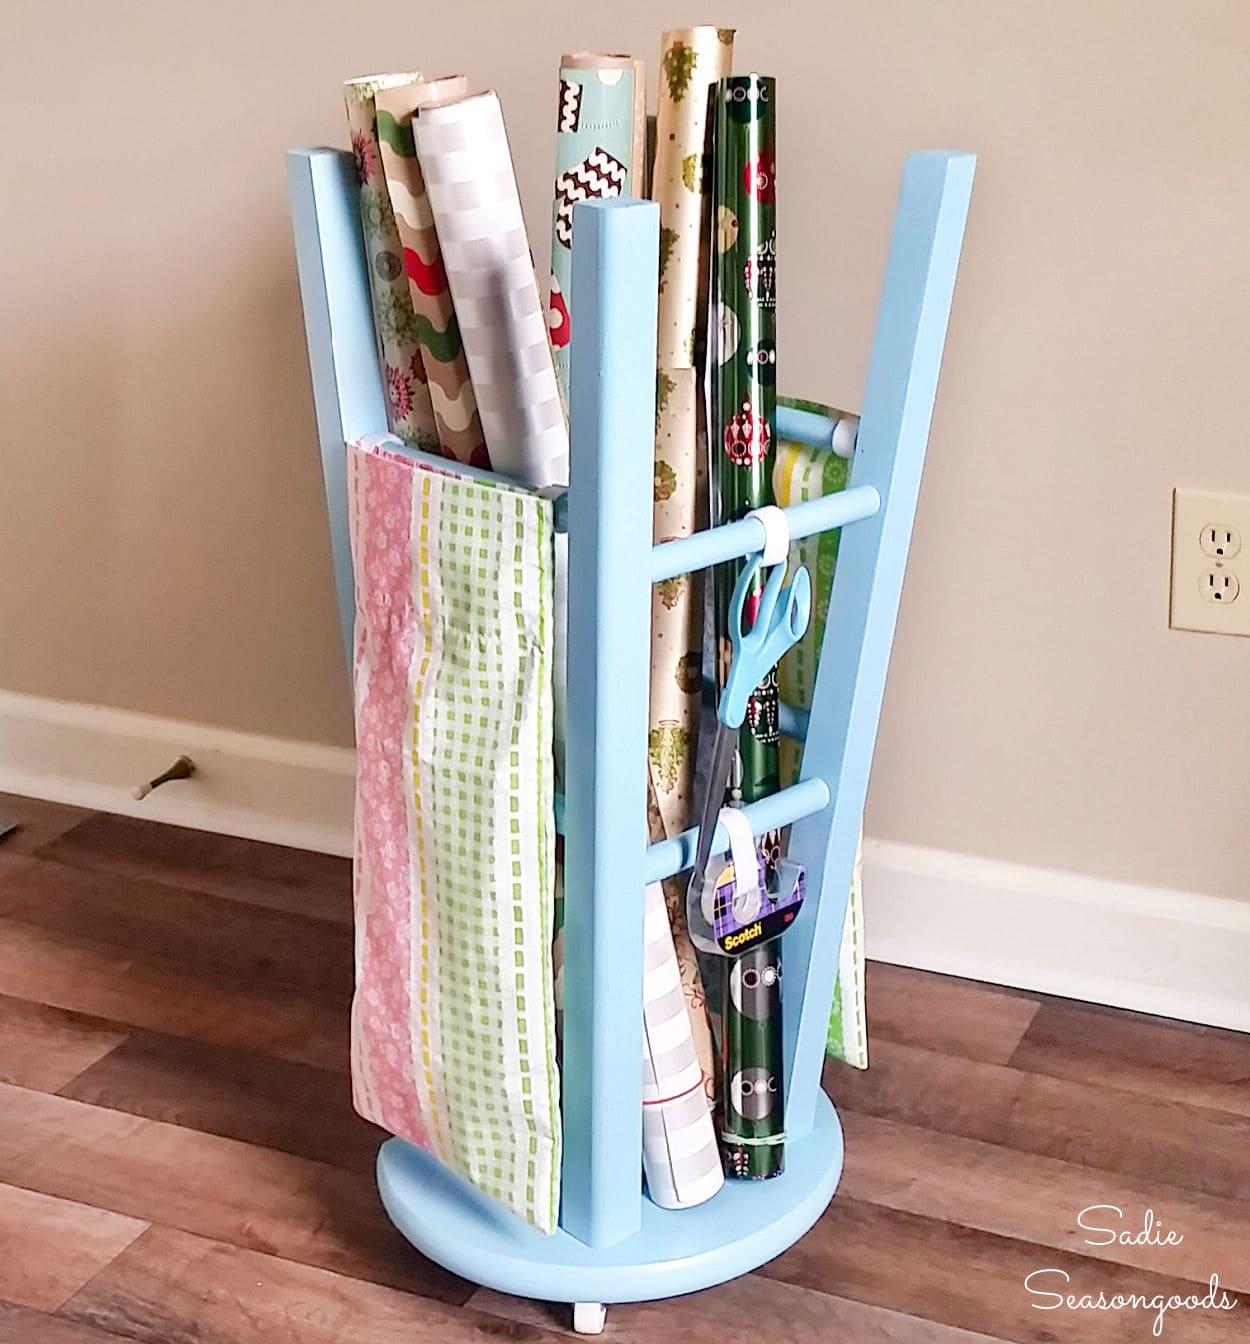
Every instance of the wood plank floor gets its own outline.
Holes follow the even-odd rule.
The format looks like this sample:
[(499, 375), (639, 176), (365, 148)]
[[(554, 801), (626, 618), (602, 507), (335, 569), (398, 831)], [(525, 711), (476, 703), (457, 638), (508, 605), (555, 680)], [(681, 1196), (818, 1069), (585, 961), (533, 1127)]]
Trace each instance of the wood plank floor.
[[(392, 1230), (377, 1202), (370, 1169), (381, 1133), (353, 1114), (346, 1068), (351, 962), (349, 864), (340, 860), (0, 795), (0, 811), (23, 824), (0, 844), (0, 1344), (437, 1344), (502, 1338), (536, 1343), (570, 1337), (567, 1309), (480, 1290), (423, 1259)], [(672, 1302), (611, 1308), (607, 1337), (637, 1344), (757, 1344), (765, 1335), (796, 1344), (1116, 1344), (1151, 1340), (1160, 1302), (1204, 1297), (1215, 1274), (1232, 1308), (1165, 1309), (1161, 1338), (1197, 1344), (1250, 1339), (1250, 1037), (873, 964), (869, 971), (871, 1070), (829, 1065), (824, 1082), (842, 1112), (849, 1150), (843, 1186), (830, 1209), (801, 1244), (744, 1280)], [(1121, 1309), (1050, 1309), (1057, 1293), (1137, 1299)], [(1163, 1231), (1142, 1236), (1147, 1216)]]

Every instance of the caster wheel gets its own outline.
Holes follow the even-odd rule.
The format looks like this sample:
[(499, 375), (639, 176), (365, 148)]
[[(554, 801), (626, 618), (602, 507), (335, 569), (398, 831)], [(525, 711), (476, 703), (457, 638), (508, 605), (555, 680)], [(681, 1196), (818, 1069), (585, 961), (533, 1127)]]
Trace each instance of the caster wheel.
[(603, 1333), (606, 1321), (606, 1306), (601, 1303), (574, 1303), (573, 1308), (573, 1327), (575, 1334), (598, 1335)]

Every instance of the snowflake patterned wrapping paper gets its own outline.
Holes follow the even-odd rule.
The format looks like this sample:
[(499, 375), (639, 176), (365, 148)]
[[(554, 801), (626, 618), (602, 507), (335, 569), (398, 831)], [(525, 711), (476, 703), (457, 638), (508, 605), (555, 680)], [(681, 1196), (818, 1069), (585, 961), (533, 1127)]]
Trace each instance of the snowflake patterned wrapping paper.
[(646, 144), (645, 113), (645, 74), (643, 63), (626, 54), (576, 53), (562, 55), (560, 61), (548, 322), (562, 395), (567, 403), (569, 385), (571, 314), (574, 300), (571, 291), (571, 255), (574, 205), (580, 201), (642, 194)]
[(414, 316), (414, 324), (441, 451), (446, 458), (487, 468), (490, 464), (436, 232), (413, 139), (412, 118), (424, 106), (463, 97), (468, 93), (468, 77), (461, 75), (430, 81), (418, 81), (378, 90), (376, 97), (377, 123), (382, 165), (395, 217)]
[(410, 446), (437, 452), (438, 446), (435, 419), (424, 368), (396, 222), (382, 166), (376, 119), (376, 94), (387, 87), (410, 84), (421, 77), (417, 71), (364, 77), (345, 82), (343, 86), (351, 144), (357, 171), (367, 267), (385, 393), (388, 428)]
[[(839, 953), (839, 968), (827, 1038), (827, 1053), (859, 1069), (868, 1067), (865, 1005), (861, 827), (861, 835), (854, 866), (845, 927)], [(788, 702), (810, 709), (818, 660), (826, 623), (840, 532), (835, 530), (797, 540), (791, 547), (791, 566), (805, 565), (813, 579), (813, 616), (803, 637), (782, 659), (778, 675), (781, 697)], [(779, 444), (773, 471), (774, 490), (778, 504), (785, 507), (847, 488), (849, 460), (828, 451), (782, 440)], [(858, 423), (856, 418), (818, 403), (787, 401), (789, 405), (827, 415), (848, 427), (850, 442)], [(795, 742), (782, 742), (782, 774), (785, 784), (797, 779), (799, 756)]]
[(360, 1114), (433, 1155), (544, 1232), (554, 1231), (558, 1213), (561, 1140), (551, 958), (554, 846), (551, 717), (552, 505), (527, 491), (416, 463), (385, 436), (348, 447), (349, 512), (356, 588), (355, 696), (357, 771), (354, 883), (357, 983), (352, 1010), (352, 1092)]

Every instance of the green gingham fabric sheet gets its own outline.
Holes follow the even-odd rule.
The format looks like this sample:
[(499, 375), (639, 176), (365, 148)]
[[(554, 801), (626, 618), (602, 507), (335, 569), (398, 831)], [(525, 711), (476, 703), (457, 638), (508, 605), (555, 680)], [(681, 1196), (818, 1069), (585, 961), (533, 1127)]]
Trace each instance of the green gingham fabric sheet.
[(558, 1214), (561, 1141), (551, 948), (554, 894), (551, 655), (553, 522), (550, 501), (506, 484), (415, 462), (395, 439), (383, 436), (348, 445), (348, 472), (352, 550), (356, 579), (355, 701), (358, 765), (354, 862), (357, 984), (352, 1013), (352, 1073), (355, 1104), (362, 1115), (433, 1155), (545, 1233), (555, 1230)]

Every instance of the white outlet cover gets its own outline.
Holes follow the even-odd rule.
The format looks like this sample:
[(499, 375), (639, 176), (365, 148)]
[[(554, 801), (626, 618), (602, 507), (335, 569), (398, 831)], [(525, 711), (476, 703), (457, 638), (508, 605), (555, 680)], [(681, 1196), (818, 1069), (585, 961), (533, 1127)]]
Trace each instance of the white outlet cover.
[[(1173, 491), (1173, 508), (1170, 627), (1177, 629), (1250, 636), (1250, 545), (1250, 496), (1178, 488)], [(1220, 601), (1212, 600), (1213, 589), (1221, 594)]]

